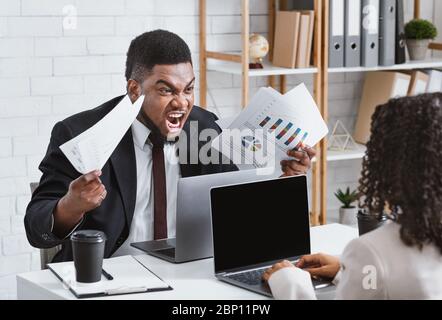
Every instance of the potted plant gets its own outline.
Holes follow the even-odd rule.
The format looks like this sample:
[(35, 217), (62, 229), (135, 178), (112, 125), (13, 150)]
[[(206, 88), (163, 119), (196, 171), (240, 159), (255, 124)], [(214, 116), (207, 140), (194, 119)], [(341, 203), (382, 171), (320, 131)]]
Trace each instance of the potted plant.
[(415, 19), (408, 22), (405, 26), (405, 34), (407, 46), (411, 61), (412, 60), (424, 60), (426, 56), (427, 51), (430, 40), (437, 38), (437, 30), (435, 26), (430, 22), (426, 20), (420, 19)]
[(339, 211), (339, 224), (354, 225), (358, 222), (356, 219), (358, 210), (357, 207), (352, 205), (356, 201), (359, 199), (359, 193), (355, 190), (351, 192), (348, 186), (345, 192), (340, 189), (338, 189), (335, 195), (342, 205)]

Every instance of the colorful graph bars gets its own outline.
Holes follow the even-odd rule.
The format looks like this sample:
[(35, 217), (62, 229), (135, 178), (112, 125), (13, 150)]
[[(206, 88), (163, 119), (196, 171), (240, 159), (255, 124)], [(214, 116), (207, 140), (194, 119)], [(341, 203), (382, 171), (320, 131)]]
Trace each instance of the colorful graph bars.
[(283, 121), (282, 119), (278, 119), (272, 127), (271, 126), (269, 130), (272, 131), (276, 130), (278, 127)]
[(293, 125), (292, 123), (288, 123), (288, 125), (278, 134), (276, 138), (279, 139), (281, 139), (290, 129)]
[(264, 127), (271, 119), (271, 118), (267, 116), (259, 125), (259, 126)]
[[(297, 128), (293, 134), (286, 140), (284, 144), (288, 147), (301, 133), (301, 128)], [(285, 128), (280, 131), (276, 137), (280, 141), (289, 131), (293, 126), (293, 125), (290, 121), (285, 127)], [(270, 132), (277, 130), (279, 126), (283, 123), (283, 119), (279, 119), (267, 130)], [(260, 127), (264, 127), (273, 119), (269, 116), (266, 116), (264, 120), (262, 120), (259, 124)], [(305, 132), (295, 148), (299, 148), (308, 136), (308, 132)]]
[(287, 146), (291, 144), (299, 134), (301, 130), (299, 127), (285, 143), (286, 146), (287, 144)]
[(296, 146), (295, 149), (298, 149), (305, 140), (307, 138), (308, 134), (306, 131), (303, 136), (299, 142)]

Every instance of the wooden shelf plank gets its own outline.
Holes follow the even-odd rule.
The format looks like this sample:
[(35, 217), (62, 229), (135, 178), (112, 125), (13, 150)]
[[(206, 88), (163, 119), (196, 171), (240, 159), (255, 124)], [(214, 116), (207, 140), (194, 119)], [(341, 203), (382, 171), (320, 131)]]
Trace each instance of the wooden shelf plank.
[(366, 67), (340, 68), (329, 68), (328, 71), (330, 73), (337, 73), (356, 72), (379, 71), (407, 70), (416, 69), (442, 68), (442, 58), (431, 58), (431, 59), (415, 61), (408, 61), (408, 63), (389, 66)]
[[(267, 62), (263, 63), (264, 69), (250, 69), (248, 73), (249, 73), (249, 77), (280, 75), (305, 74), (315, 74), (319, 71), (315, 67), (299, 69), (295, 69), (283, 68), (274, 66)], [(238, 75), (242, 75), (242, 64), (238, 63), (209, 59), (207, 63), (207, 70), (211, 71), (215, 71), (232, 74)]]
[[(366, 147), (364, 145), (358, 144), (356, 149), (351, 149), (343, 151), (327, 150), (327, 162), (338, 161), (347, 160), (362, 159), (364, 156), (366, 151)], [(314, 158), (312, 162), (316, 162), (317, 158)]]
[(327, 161), (336, 161), (345, 160), (358, 159), (362, 159), (364, 156), (366, 151), (366, 147), (365, 145), (357, 144), (355, 149), (351, 149), (343, 151), (338, 151), (329, 149), (327, 153)]

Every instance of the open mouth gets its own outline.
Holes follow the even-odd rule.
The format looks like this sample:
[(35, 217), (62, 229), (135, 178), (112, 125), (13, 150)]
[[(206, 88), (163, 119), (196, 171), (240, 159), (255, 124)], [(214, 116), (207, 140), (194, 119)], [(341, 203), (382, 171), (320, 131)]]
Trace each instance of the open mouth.
[(174, 132), (178, 131), (182, 127), (182, 123), (184, 119), (184, 117), (186, 113), (185, 111), (172, 111), (167, 114), (166, 121), (167, 126), (170, 132)]

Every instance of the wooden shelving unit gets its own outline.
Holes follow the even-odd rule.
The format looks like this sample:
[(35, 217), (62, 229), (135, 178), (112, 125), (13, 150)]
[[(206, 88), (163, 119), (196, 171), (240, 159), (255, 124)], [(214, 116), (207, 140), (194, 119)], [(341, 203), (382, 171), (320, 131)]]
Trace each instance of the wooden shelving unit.
[[(312, 74), (314, 78), (314, 97), (318, 105), (320, 104), (322, 91), (320, 87), (321, 81), (321, 47), (322, 0), (314, 0), (315, 10), (315, 32), (313, 48), (313, 56), (314, 64), (311, 68), (297, 69), (282, 68), (273, 66), (269, 62), (265, 63), (265, 68), (261, 70), (249, 70), (249, 50), (248, 46), (249, 32), (249, 0), (241, 0), (241, 29), (242, 49), (240, 54), (233, 54), (229, 53), (208, 51), (206, 47), (206, 20), (207, 22), (206, 0), (199, 0), (199, 9), (200, 21), (199, 21), (200, 33), (200, 105), (204, 107), (207, 105), (207, 83), (206, 74), (208, 70), (221, 72), (238, 75), (242, 76), (242, 99), (241, 104), (243, 108), (248, 104), (249, 98), (249, 77), (267, 76), (269, 85), (275, 88), (275, 76), (279, 76), (280, 84), (278, 89), (283, 94), (286, 90), (286, 75), (301, 74)], [(317, 218), (319, 215), (318, 209), (320, 192), (319, 187), (319, 163), (314, 163), (312, 171), (312, 223), (316, 225), (318, 222)], [(280, 4), (277, 0), (268, 0), (269, 22), (269, 33), (268, 38), (271, 49), (273, 41), (274, 19), (275, 13)], [(270, 58), (272, 54), (270, 50), (269, 54)]]
[[(322, 115), (326, 122), (328, 121), (328, 97), (329, 73), (361, 72), (387, 70), (406, 70), (432, 68), (442, 68), (442, 58), (422, 61), (411, 61), (404, 64), (385, 67), (366, 68), (362, 67), (352, 68), (328, 68), (329, 0), (314, 0), (315, 20), (315, 32), (313, 48), (313, 58), (314, 64), (311, 68), (299, 69), (291, 69), (275, 67), (268, 60), (264, 65), (264, 69), (256, 70), (249, 70), (248, 40), (249, 36), (249, 0), (241, 0), (241, 33), (242, 49), (240, 53), (236, 54), (208, 51), (206, 47), (206, 0), (199, 0), (200, 56), (200, 105), (206, 108), (207, 96), (207, 83), (206, 74), (208, 70), (231, 74), (240, 75), (242, 79), (242, 97), (241, 104), (244, 108), (248, 104), (249, 94), (249, 78), (267, 76), (269, 85), (275, 87), (275, 78), (279, 76), (279, 91), (283, 94), (286, 90), (286, 75), (301, 74), (311, 74), (314, 78), (314, 90), (313, 95)], [(312, 166), (312, 202), (311, 221), (313, 225), (326, 224), (327, 220), (327, 162), (356, 159), (362, 159), (365, 153), (365, 146), (359, 144), (355, 150), (337, 151), (327, 151), (327, 139), (323, 139), (316, 148), (317, 154)], [(272, 49), (275, 11), (279, 8), (284, 9), (284, 1), (272, 0), (267, 0), (269, 16), (268, 39)], [(414, 0), (414, 17), (420, 17), (420, 0)], [(442, 44), (432, 43), (429, 49), (442, 50)], [(272, 51), (268, 53), (271, 60)]]
[[(327, 121), (328, 117), (328, 89), (329, 73), (336, 73), (362, 72), (377, 71), (385, 71), (410, 70), (417, 69), (438, 68), (442, 68), (442, 58), (434, 58), (422, 61), (409, 61), (404, 64), (389, 66), (380, 66), (372, 68), (359, 67), (355, 68), (328, 68), (328, 48), (329, 42), (328, 38), (329, 30), (329, 1), (323, 1), (323, 19), (322, 28), (323, 26), (322, 61), (321, 76), (322, 82), (321, 86), (323, 90), (321, 105), (323, 118)], [(321, 191), (320, 202), (320, 213), (319, 220), (320, 224), (326, 224), (327, 200), (327, 162), (334, 161), (356, 159), (360, 159), (364, 157), (365, 153), (365, 146), (359, 145), (359, 150), (333, 151), (327, 150), (327, 139), (323, 139), (319, 147), (321, 151), (319, 156), (320, 170), (320, 187)], [(421, 0), (414, 0), (414, 18), (420, 18)], [(432, 43), (428, 48), (436, 50), (442, 50), (442, 44), (438, 43)]]

